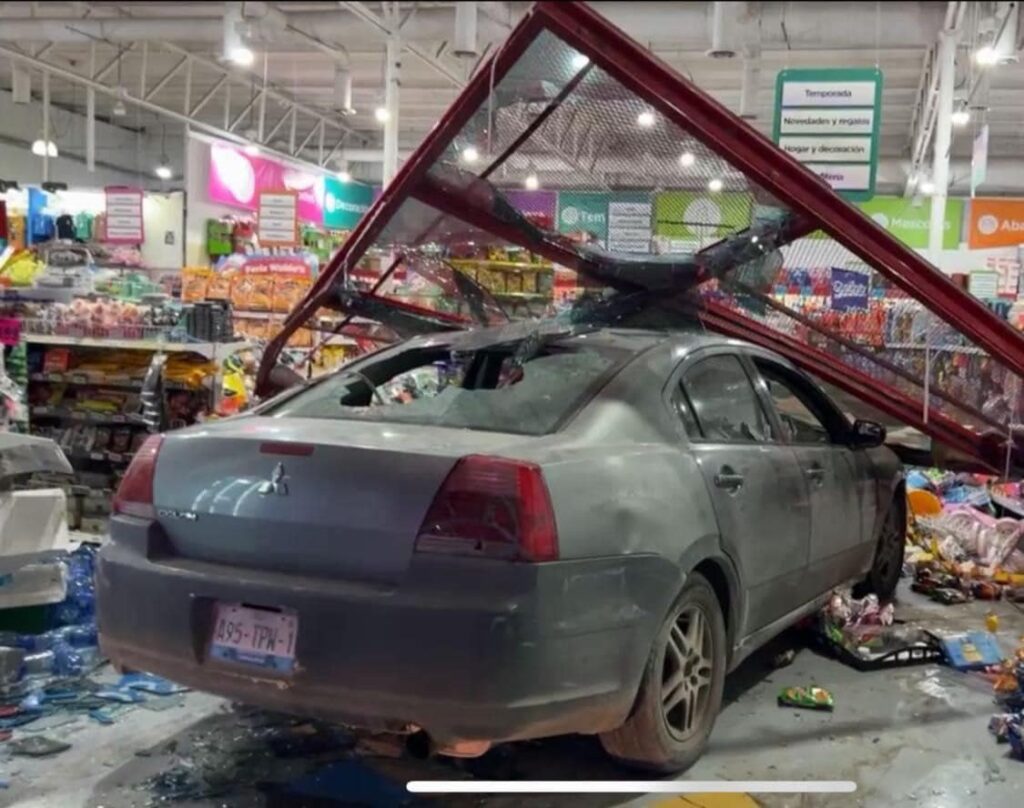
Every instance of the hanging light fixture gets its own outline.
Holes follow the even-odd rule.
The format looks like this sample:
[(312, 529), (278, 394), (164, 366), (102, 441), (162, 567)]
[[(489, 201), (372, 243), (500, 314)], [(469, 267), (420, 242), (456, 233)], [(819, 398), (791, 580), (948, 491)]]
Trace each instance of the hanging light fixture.
[(40, 138), (33, 141), (30, 148), (32, 153), (37, 156), (46, 156), (50, 158), (55, 158), (59, 156), (59, 151), (54, 141), (50, 140), (45, 141)]
[(535, 172), (531, 171), (525, 178), (523, 184), (525, 189), (531, 191), (538, 190), (539, 186), (540, 186), (539, 179)]
[(383, 124), (390, 120), (390, 111), (382, 103), (375, 108), (374, 113), (375, 120), (379, 123)]
[(334, 84), (334, 99), (336, 108), (344, 115), (353, 115), (356, 111), (353, 105), (353, 87), (351, 70), (347, 66), (338, 65), (335, 67)]
[(253, 64), (255, 57), (253, 52), (246, 43), (243, 33), (245, 25), (242, 10), (243, 4), (239, 2), (226, 2), (225, 7), (222, 28), (222, 61), (230, 62), (240, 66), (247, 67)]
[(965, 126), (970, 122), (971, 114), (969, 110), (966, 106), (961, 106), (952, 113), (951, 118), (952, 125), (956, 127), (961, 127)]
[(468, 164), (475, 164), (479, 159), (479, 151), (475, 146), (469, 145), (462, 150), (461, 157), (464, 162)]

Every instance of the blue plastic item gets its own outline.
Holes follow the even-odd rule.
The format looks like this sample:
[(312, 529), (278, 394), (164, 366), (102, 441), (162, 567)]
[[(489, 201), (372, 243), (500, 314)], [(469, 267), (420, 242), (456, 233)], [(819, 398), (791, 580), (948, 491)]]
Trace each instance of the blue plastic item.
[(992, 633), (980, 631), (972, 631), (964, 634), (941, 638), (941, 642), (946, 659), (951, 666), (961, 671), (981, 669), (1001, 662), (1004, 657), (996, 638)]
[(120, 690), (125, 688), (142, 691), (159, 695), (169, 695), (188, 691), (187, 688), (156, 675), (145, 673), (132, 673), (121, 676), (117, 686)]
[(912, 489), (928, 490), (929, 491), (934, 490), (934, 486), (929, 478), (923, 473), (916, 470), (912, 470), (907, 474), (906, 481), (907, 488)]

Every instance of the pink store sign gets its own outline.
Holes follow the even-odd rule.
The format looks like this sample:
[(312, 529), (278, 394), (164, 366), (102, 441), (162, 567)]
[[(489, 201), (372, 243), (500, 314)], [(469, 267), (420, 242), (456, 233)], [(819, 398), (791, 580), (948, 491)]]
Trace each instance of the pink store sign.
[(210, 200), (230, 206), (254, 211), (258, 209), (260, 193), (287, 190), (294, 191), (297, 196), (297, 212), (299, 220), (319, 224), (323, 223), (324, 177), (258, 156), (249, 156), (239, 149), (225, 144), (213, 143), (210, 147), (208, 194)]

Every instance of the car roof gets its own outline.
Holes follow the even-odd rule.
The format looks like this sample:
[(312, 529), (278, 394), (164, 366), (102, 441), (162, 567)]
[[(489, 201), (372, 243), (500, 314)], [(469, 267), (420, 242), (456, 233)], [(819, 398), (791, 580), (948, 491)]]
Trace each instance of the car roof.
[(416, 337), (406, 342), (405, 346), (416, 348), (444, 345), (454, 350), (474, 350), (493, 345), (521, 340), (534, 334), (569, 341), (579, 341), (638, 353), (657, 345), (668, 344), (677, 349), (691, 350), (715, 346), (730, 346), (740, 348), (752, 348), (750, 343), (692, 329), (665, 330), (619, 327), (589, 328), (555, 319), (518, 321), (497, 326), (475, 328), (464, 331), (446, 332)]

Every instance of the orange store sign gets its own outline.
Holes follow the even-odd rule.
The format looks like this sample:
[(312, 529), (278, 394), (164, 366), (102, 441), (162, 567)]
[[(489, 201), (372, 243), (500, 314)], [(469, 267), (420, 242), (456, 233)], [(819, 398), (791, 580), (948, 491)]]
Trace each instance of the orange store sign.
[(1016, 199), (986, 198), (976, 198), (970, 201), (968, 241), (969, 248), (976, 249), (1024, 245), (1024, 200)]

